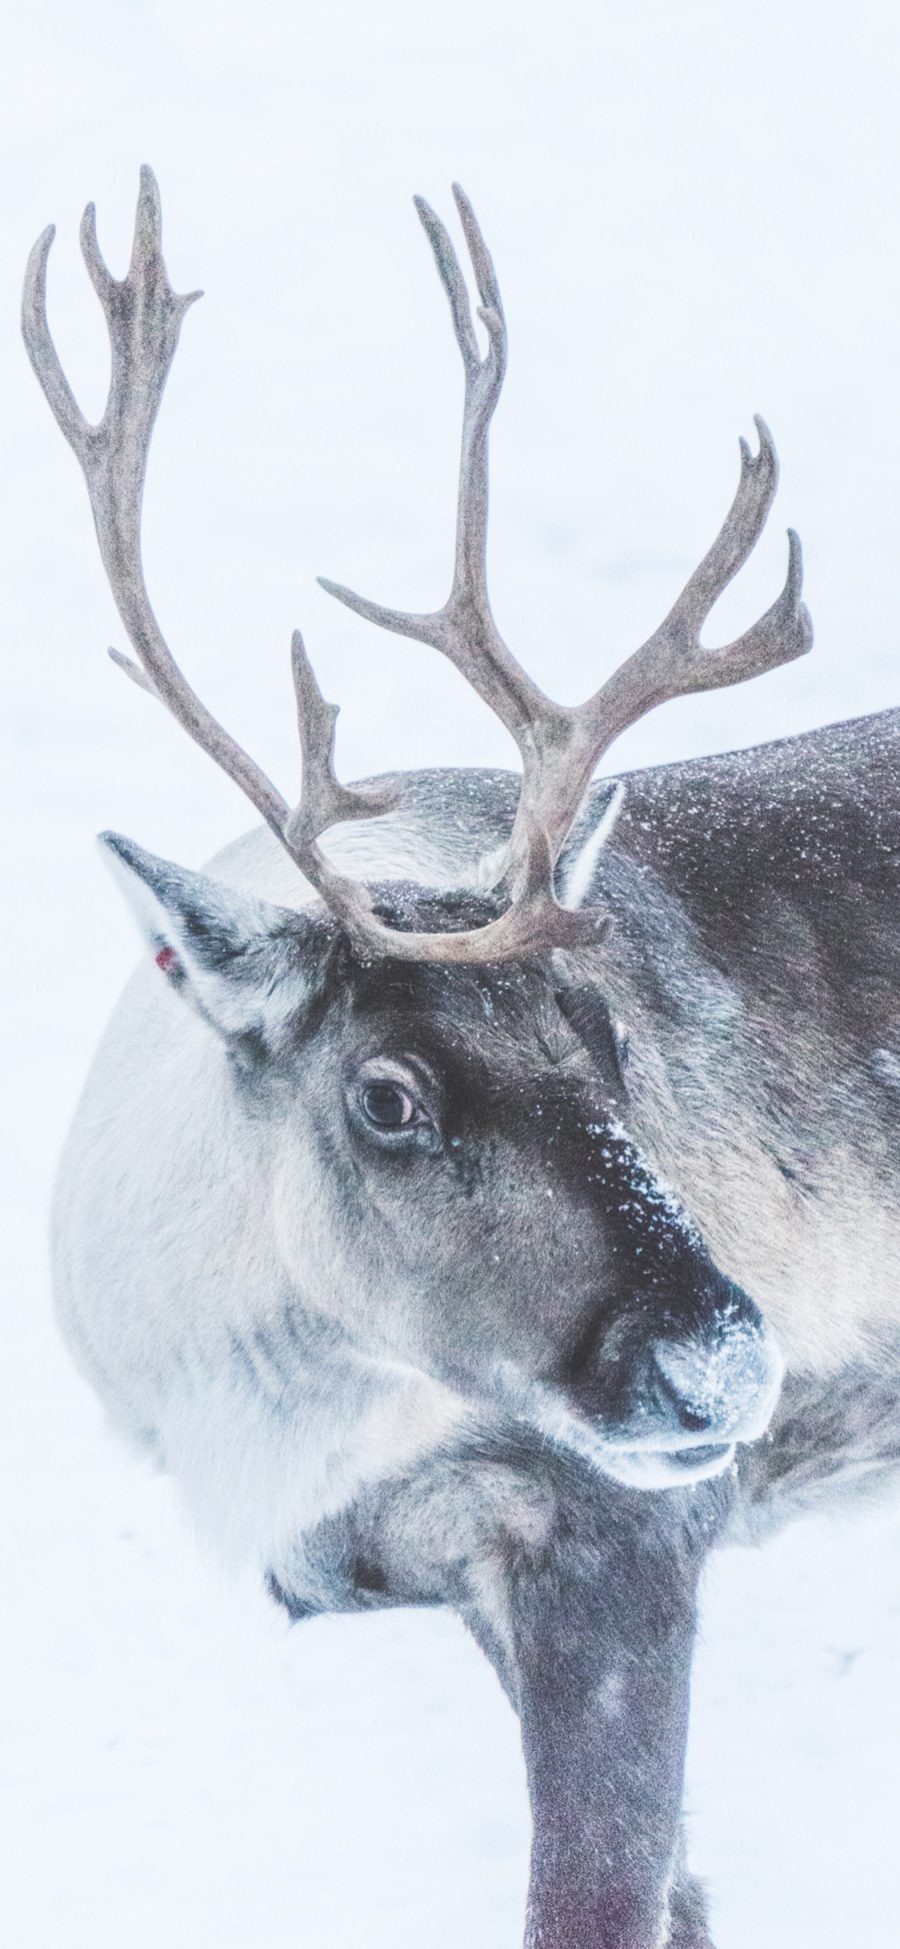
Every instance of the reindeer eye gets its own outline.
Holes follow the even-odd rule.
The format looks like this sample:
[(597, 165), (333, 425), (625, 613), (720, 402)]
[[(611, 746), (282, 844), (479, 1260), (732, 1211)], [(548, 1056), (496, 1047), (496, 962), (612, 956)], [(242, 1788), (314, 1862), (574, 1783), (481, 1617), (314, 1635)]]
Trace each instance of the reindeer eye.
[(390, 1082), (370, 1083), (362, 1092), (362, 1106), (367, 1119), (379, 1129), (390, 1130), (408, 1127), (417, 1120), (417, 1105), (411, 1096), (400, 1085)]

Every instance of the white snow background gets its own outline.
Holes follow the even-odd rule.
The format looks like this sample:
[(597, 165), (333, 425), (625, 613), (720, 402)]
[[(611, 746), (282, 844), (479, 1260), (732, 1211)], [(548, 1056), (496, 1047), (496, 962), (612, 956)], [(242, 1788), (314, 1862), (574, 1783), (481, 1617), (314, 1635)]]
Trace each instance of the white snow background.
[[(316, 589), (316, 571), (414, 609), (443, 597), (450, 559), (461, 376), (444, 300), (408, 198), (420, 189), (446, 214), (454, 175), (472, 193), (497, 261), (510, 323), (511, 371), (495, 427), (491, 571), (495, 607), (509, 640), (548, 689), (574, 702), (656, 623), (713, 536), (737, 480), (737, 435), (766, 413), (784, 468), (772, 530), (714, 620), (724, 635), (749, 621), (781, 586), (788, 521), (801, 529), (818, 644), (811, 658), (742, 690), (665, 708), (624, 739), (613, 762), (636, 764), (741, 744), (900, 702), (898, 504), (900, 321), (900, 37), (885, 0), (493, 3), (141, 0), (33, 0), (4, 9), (0, 137), (4, 828), (2, 1204), (2, 1840), (0, 1940), (25, 1949), (517, 1949), (524, 1902), (529, 1827), (516, 1727), (487, 1666), (452, 1618), (411, 1614), (288, 1628), (256, 1589), (224, 1587), (180, 1527), (170, 1489), (120, 1451), (56, 1339), (44, 1255), (53, 1165), (93, 1044), (137, 950), (131, 927), (91, 841), (107, 825), (194, 865), (250, 821), (239, 795), (103, 654), (123, 637), (102, 580), (83, 484), (30, 374), (17, 334), (18, 286), (28, 247), (49, 218), (60, 224), (50, 266), (51, 321), (80, 399), (99, 414), (105, 389), (105, 327), (76, 249), (77, 219), (90, 196), (114, 270), (125, 267), (139, 162), (153, 162), (163, 191), (166, 260), (176, 287), (208, 293), (188, 318), (155, 439), (145, 517), (148, 575), (165, 631), (201, 694), (288, 791), (297, 769), (288, 663), (289, 629), (302, 624), (326, 694), (343, 701), (338, 753), (345, 776), (422, 763), (507, 762), (506, 737), (436, 654), (367, 628)], [(898, 1517), (891, 1504), (856, 1517), (807, 1522), (762, 1551), (723, 1555), (708, 1580), (689, 1772), (693, 1862), (710, 1877), (720, 1949), (896, 1949)]]

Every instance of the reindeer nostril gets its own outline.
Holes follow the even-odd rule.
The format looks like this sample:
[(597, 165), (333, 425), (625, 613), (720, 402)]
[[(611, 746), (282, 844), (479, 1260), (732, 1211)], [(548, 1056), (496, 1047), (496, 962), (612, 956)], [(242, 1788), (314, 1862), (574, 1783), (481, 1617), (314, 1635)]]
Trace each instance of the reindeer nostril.
[(680, 1426), (688, 1433), (707, 1431), (714, 1423), (716, 1417), (710, 1406), (703, 1406), (698, 1399), (696, 1364), (680, 1361), (677, 1350), (661, 1344), (653, 1349), (653, 1379), (658, 1392), (675, 1415)]
[(709, 1413), (673, 1396), (673, 1401), (679, 1421), (686, 1431), (691, 1432), (706, 1431), (711, 1425), (712, 1418)]

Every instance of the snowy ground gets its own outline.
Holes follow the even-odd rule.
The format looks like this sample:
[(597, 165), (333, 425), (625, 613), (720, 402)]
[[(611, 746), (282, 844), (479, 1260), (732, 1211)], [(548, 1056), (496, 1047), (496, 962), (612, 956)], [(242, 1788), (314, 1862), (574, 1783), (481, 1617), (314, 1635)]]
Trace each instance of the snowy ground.
[[(2, 551), (5, 822), (2, 1412), (4, 1593), (0, 1612), (3, 1821), (0, 1938), (14, 1949), (422, 1949), (515, 1949), (524, 1896), (528, 1826), (515, 1726), (488, 1670), (450, 1618), (325, 1621), (290, 1633), (255, 1591), (223, 1589), (180, 1529), (167, 1488), (118, 1452), (56, 1343), (43, 1252), (52, 1164), (92, 1045), (133, 955), (132, 935), (90, 843), (109, 824), (195, 864), (245, 822), (235, 794), (104, 660), (105, 642), (122, 640), (98, 568), (83, 487), (27, 371), (15, 327), (20, 266), (38, 229), (58, 218), (50, 301), (69, 368), (90, 410), (103, 399), (102, 326), (73, 242), (82, 203), (94, 195), (113, 264), (123, 263), (138, 162), (153, 160), (163, 185), (169, 267), (176, 285), (209, 293), (188, 321), (157, 440), (146, 519), (149, 574), (164, 623), (202, 693), (282, 781), (294, 776), (286, 650), (291, 625), (302, 622), (328, 694), (344, 699), (340, 756), (348, 776), (403, 763), (505, 761), (504, 738), (448, 668), (423, 649), (368, 633), (315, 589), (316, 570), (414, 608), (441, 594), (449, 558), (459, 374), (439, 291), (407, 199), (418, 188), (446, 209), (453, 174), (476, 196), (502, 275), (513, 340), (508, 394), (497, 421), (492, 582), (501, 621), (541, 681), (572, 700), (656, 621), (716, 528), (736, 478), (736, 436), (762, 408), (780, 444), (784, 480), (772, 536), (721, 611), (723, 631), (750, 618), (779, 583), (786, 521), (801, 527), (818, 638), (815, 657), (735, 695), (669, 708), (622, 743), (622, 763), (720, 748), (900, 701), (896, 487), (900, 200), (895, 10), (879, 1), (762, 0), (745, 9), (704, 0), (525, 4), (219, 4), (35, 0), (7, 16), (0, 100), (0, 385), (6, 409)], [(900, 1518), (896, 1506), (852, 1521), (807, 1523), (761, 1553), (723, 1557), (708, 1585), (690, 1770), (694, 1861), (712, 1880), (721, 1949), (895, 1949)]]

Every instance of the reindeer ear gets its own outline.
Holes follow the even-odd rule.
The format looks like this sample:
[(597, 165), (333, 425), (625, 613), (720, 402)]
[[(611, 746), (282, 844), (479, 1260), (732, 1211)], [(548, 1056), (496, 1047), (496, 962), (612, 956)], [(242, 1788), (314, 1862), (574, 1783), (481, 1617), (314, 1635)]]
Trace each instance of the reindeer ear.
[(613, 786), (599, 814), (585, 836), (581, 838), (575, 849), (566, 853), (559, 876), (561, 882), (560, 901), (563, 906), (574, 909), (590, 904), (599, 857), (616, 823), (624, 803), (625, 785), (619, 780)]
[(153, 855), (122, 835), (108, 832), (99, 835), (105, 856), (135, 915), (163, 978), (224, 1038), (234, 1045), (277, 1046), (286, 1021), (305, 1005), (333, 929), (311, 917), (273, 905)]

